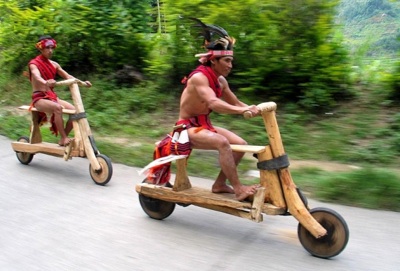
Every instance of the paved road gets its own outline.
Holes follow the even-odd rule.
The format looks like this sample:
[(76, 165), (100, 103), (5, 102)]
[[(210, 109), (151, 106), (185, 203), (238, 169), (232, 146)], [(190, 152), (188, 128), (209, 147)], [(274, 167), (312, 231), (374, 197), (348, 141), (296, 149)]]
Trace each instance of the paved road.
[[(142, 179), (137, 173), (138, 169), (113, 163), (114, 176), (106, 187), (95, 185), (90, 176), (88, 159), (75, 158), (67, 162), (62, 159), (40, 154), (36, 155), (30, 165), (26, 166), (19, 163), (11, 147), (10, 140), (0, 136), (0, 189), (1, 193), (0, 210), (0, 270), (12, 271), (57, 270), (159, 270), (163, 271), (210, 270), (253, 270), (400, 270), (400, 213), (369, 210), (322, 203), (309, 200), (311, 207), (328, 207), (340, 213), (347, 221), (350, 231), (350, 239), (346, 249), (338, 256), (328, 260), (312, 257), (303, 248), (297, 238), (297, 223), (293, 217), (265, 216), (262, 224), (193, 206), (185, 207), (178, 206), (170, 217), (162, 221), (150, 220), (140, 207), (135, 187)], [(195, 185), (211, 185), (209, 180), (191, 178)]]

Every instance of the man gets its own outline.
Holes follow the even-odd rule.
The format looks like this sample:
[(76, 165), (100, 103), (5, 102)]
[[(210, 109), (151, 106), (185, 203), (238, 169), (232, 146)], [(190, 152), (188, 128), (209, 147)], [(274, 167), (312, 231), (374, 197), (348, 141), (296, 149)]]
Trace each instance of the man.
[[(232, 48), (235, 41), (225, 30), (217, 26), (203, 24), (200, 20), (194, 19), (202, 29), (205, 39), (205, 46), (209, 51), (204, 54), (199, 54), (201, 65), (196, 69), (183, 81), (186, 85), (181, 96), (179, 118), (176, 127), (180, 127), (177, 131), (187, 130), (191, 149), (218, 150), (221, 170), (212, 187), (212, 193), (234, 193), (240, 202), (255, 193), (259, 185), (246, 186), (241, 184), (238, 177), (237, 166), (244, 154), (232, 151), (230, 144), (247, 144), (242, 138), (227, 129), (212, 126), (209, 115), (212, 111), (224, 114), (242, 114), (247, 111), (258, 115), (259, 109), (254, 105), (249, 106), (239, 100), (231, 90), (225, 77), (229, 74), (232, 68), (233, 56)], [(162, 150), (161, 146), (167, 146), (172, 153), (175, 147), (169, 147), (170, 143), (166, 137), (158, 146), (155, 153), (161, 154), (170, 152)], [(153, 181), (161, 175), (165, 174), (165, 179), (169, 179), (169, 173), (163, 173), (169, 168), (161, 167), (149, 173), (154, 175)], [(188, 154), (187, 146), (175, 146), (176, 154)], [(213, 42), (210, 38), (215, 34), (221, 37)], [(226, 185), (226, 179), (228, 179), (232, 187)]]
[[(67, 73), (57, 62), (50, 60), (57, 45), (56, 41), (51, 36), (45, 35), (47, 36), (41, 36), (36, 44), (36, 48), (40, 51), (40, 55), (30, 61), (28, 65), (29, 67), (29, 75), (32, 86), (32, 102), (31, 106), (35, 106), (37, 110), (45, 113), (42, 114), (43, 122), (47, 120), (45, 112), (46, 113), (52, 114), (51, 121), (51, 130), (56, 136), (60, 133), (60, 139), (58, 143), (61, 146), (67, 146), (71, 141), (68, 135), (72, 129), (72, 123), (69, 119), (64, 129), (64, 122), (62, 114), (62, 109), (74, 109), (73, 105), (66, 101), (59, 99), (53, 89), (56, 83), (55, 79), (57, 74), (64, 79), (75, 78)], [(87, 86), (91, 88), (91, 83), (86, 81)]]

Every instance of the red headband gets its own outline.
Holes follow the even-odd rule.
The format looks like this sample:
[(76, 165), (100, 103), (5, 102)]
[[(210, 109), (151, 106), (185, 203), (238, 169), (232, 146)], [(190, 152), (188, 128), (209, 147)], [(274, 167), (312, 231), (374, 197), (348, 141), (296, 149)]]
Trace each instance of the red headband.
[(55, 40), (53, 39), (44, 39), (36, 43), (35, 47), (40, 50), (41, 50), (49, 46), (51, 46), (55, 48), (57, 47), (57, 44)]
[(233, 56), (233, 51), (231, 50), (210, 50), (206, 53), (196, 54), (195, 57), (200, 57), (199, 61), (203, 64), (207, 62), (208, 60), (213, 59), (218, 56)]

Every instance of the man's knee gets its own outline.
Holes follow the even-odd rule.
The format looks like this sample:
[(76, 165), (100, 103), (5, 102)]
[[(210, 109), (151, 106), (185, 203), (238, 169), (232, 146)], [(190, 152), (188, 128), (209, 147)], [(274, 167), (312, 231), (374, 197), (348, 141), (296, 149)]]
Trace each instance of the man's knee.
[(218, 143), (219, 148), (220, 152), (222, 150), (228, 150), (232, 147), (230, 147), (230, 143), (228, 139), (224, 137), (220, 138), (220, 139)]
[(62, 113), (62, 111), (63, 107), (59, 104), (55, 104), (53, 107), (53, 113), (57, 115), (61, 115)]

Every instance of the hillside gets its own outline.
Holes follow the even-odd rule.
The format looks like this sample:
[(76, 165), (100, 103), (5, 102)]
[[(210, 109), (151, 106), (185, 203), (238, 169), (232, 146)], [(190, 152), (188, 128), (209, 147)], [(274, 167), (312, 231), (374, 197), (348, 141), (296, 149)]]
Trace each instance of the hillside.
[(380, 58), (384, 57), (389, 58), (396, 56), (400, 50), (400, 43), (398, 39), (400, 35), (400, 1), (380, 0), (342, 0), (338, 8), (337, 19), (337, 23), (343, 26), (344, 37), (346, 45), (349, 47), (351, 53), (355, 55), (362, 55), (369, 58)]

